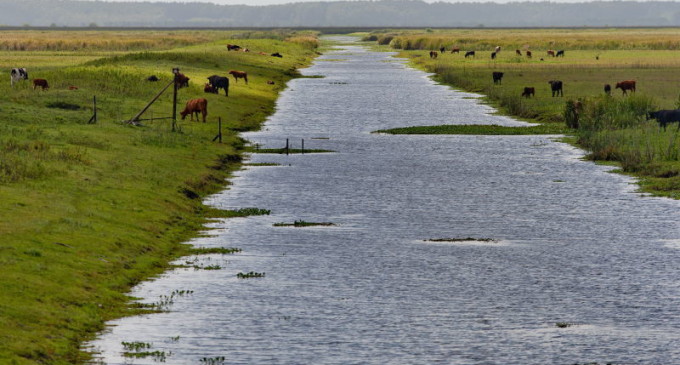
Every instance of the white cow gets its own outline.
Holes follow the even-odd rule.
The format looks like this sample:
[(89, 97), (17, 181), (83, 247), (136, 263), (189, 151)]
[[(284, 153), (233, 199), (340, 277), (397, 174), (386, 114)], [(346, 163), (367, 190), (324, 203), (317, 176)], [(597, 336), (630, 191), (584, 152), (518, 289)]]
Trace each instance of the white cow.
[(13, 87), (15, 83), (21, 80), (27, 80), (28, 78), (28, 74), (26, 69), (24, 68), (13, 68), (10, 73), (11, 81), (11, 86)]
[(494, 53), (498, 54), (498, 52), (499, 54), (501, 50), (501, 46), (496, 46), (495, 49)]

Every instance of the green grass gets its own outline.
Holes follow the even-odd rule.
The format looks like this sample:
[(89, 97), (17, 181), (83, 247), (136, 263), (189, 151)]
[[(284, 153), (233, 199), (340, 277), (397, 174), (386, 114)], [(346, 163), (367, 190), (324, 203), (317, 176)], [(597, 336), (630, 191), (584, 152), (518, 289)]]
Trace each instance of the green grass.
[[(202, 204), (200, 198), (223, 189), (230, 174), (240, 166), (244, 143), (236, 131), (256, 130), (274, 109), (276, 97), (288, 80), (297, 76), (296, 68), (306, 65), (317, 54), (303, 43), (269, 39), (229, 39), (226, 31), (223, 38), (211, 36), (175, 49), (164, 43), (157, 49), (129, 52), (98, 50), (94, 57), (68, 52), (25, 51), (0, 53), (0, 64), (10, 67), (27, 66), (30, 76), (49, 80), (50, 91), (34, 91), (26, 81), (11, 88), (8, 81), (0, 83), (0, 110), (4, 119), (0, 126), (0, 300), (0, 364), (80, 364), (90, 357), (79, 346), (102, 329), (105, 321), (135, 312), (126, 294), (132, 286), (167, 269), (170, 261), (191, 251), (183, 242), (199, 233), (208, 217), (226, 215)], [(188, 98), (205, 97), (209, 102), (208, 124), (179, 121), (179, 132), (172, 132), (169, 120), (145, 122), (139, 128), (118, 122), (132, 118), (165, 84), (144, 81), (152, 73), (167, 81), (174, 66), (191, 78), (190, 87), (179, 90), (180, 111)], [(249, 72), (249, 85), (232, 83), (229, 96), (203, 94), (203, 84), (211, 74), (226, 75), (230, 68)], [(170, 116), (171, 95), (163, 95), (144, 117)], [(92, 114), (92, 96), (97, 95), (99, 124), (86, 124)], [(224, 144), (212, 143), (220, 116), (224, 127)], [(225, 51), (226, 43), (239, 43), (253, 50), (249, 53)], [(50, 109), (47, 105), (80, 105), (79, 110)], [(262, 56), (258, 52), (281, 52), (285, 58)], [(79, 90), (67, 90), (70, 85), (78, 86)], [(265, 80), (274, 80), (276, 85), (268, 85)]]
[[(367, 35), (378, 41), (392, 37), (391, 46), (373, 45), (380, 50), (401, 49), (398, 56), (408, 58), (412, 66), (433, 73), (436, 81), (465, 90), (484, 94), (484, 100), (505, 114), (542, 125), (525, 129), (481, 126), (421, 126), (379, 132), (392, 133), (447, 134), (567, 134), (575, 137), (565, 139), (586, 150), (590, 159), (599, 162), (616, 164), (622, 172), (638, 178), (641, 190), (656, 195), (680, 199), (680, 135), (674, 126), (663, 132), (654, 121), (646, 121), (644, 115), (649, 110), (674, 109), (680, 106), (675, 76), (680, 70), (680, 54), (677, 29), (564, 29), (491, 31), (469, 30), (441, 30), (430, 33), (417, 30), (378, 32)], [(437, 49), (443, 45), (449, 49), (455, 45), (464, 50), (477, 50), (477, 58), (465, 59), (462, 54), (444, 53), (436, 59), (429, 59), (429, 49)], [(637, 95), (625, 96), (613, 86), (623, 80), (637, 80)], [(548, 80), (562, 80), (564, 85), (564, 97), (552, 97)], [(583, 107), (579, 120), (580, 129), (569, 129), (566, 125), (574, 122), (573, 105), (577, 100)], [(555, 58), (546, 56), (546, 49), (564, 49), (565, 57)], [(528, 99), (520, 97), (524, 87), (535, 87), (536, 96)], [(491, 76), (494, 71), (505, 72), (501, 85), (494, 84)], [(533, 57), (517, 56), (514, 49), (533, 50)], [(491, 60), (490, 53), (497, 44), (503, 47), (496, 60)], [(612, 85), (612, 96), (606, 97), (603, 90), (605, 84)]]

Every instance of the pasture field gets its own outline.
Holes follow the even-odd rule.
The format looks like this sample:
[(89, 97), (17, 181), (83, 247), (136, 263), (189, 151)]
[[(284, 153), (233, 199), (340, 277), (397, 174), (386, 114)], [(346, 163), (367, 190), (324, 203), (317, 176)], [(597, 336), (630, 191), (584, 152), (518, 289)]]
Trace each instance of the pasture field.
[[(574, 136), (570, 140), (589, 152), (588, 158), (601, 162), (618, 164), (623, 172), (639, 177), (642, 190), (658, 195), (680, 199), (680, 135), (675, 124), (663, 132), (654, 120), (646, 121), (646, 111), (680, 108), (680, 29), (668, 29), (509, 29), (388, 31), (364, 35), (364, 39), (377, 42), (381, 50), (398, 51), (400, 56), (408, 58), (413, 66), (435, 74), (435, 80), (466, 90), (484, 94), (487, 101), (504, 113), (529, 121), (543, 123), (543, 128), (535, 129), (543, 133), (562, 133)], [(566, 128), (567, 101), (580, 101), (582, 108), (579, 113), (581, 127), (577, 129)], [(396, 132), (404, 133), (472, 133), (469, 128), (462, 132), (455, 128), (424, 128), (420, 127)], [(616, 82), (635, 79), (638, 91), (632, 96), (623, 96), (621, 90), (615, 89)], [(562, 80), (564, 97), (552, 97), (549, 80)], [(535, 87), (535, 98), (521, 98), (524, 87)], [(492, 75), (494, 71), (504, 72), (501, 84), (493, 84)], [(549, 57), (546, 50), (564, 50), (565, 57)], [(438, 50), (443, 46), (448, 51), (430, 59), (429, 50)], [(604, 84), (611, 84), (612, 97), (604, 96)], [(480, 130), (480, 134), (507, 134), (490, 129)], [(502, 47), (494, 60), (490, 57), (496, 46)], [(475, 57), (464, 58), (464, 52), (476, 51)], [(459, 47), (461, 52), (457, 54), (450, 52), (453, 47)], [(526, 56), (526, 50), (531, 50), (532, 58)], [(523, 56), (515, 54), (519, 49)], [(528, 128), (527, 133), (536, 133)]]
[[(200, 198), (226, 186), (225, 178), (240, 165), (244, 142), (236, 132), (257, 129), (274, 108), (276, 98), (288, 80), (299, 75), (295, 69), (309, 64), (317, 54), (315, 41), (309, 33), (213, 31), (133, 32), (0, 31), (0, 68), (6, 70), (6, 79), (0, 83), (0, 318), (0, 364), (79, 364), (89, 357), (79, 346), (103, 327), (104, 321), (135, 312), (128, 307), (130, 287), (169, 268), (169, 261), (191, 251), (182, 242), (198, 233), (207, 218), (234, 215), (204, 206)], [(178, 129), (173, 133), (170, 120), (143, 121), (141, 127), (120, 122), (134, 117), (172, 78), (171, 68), (177, 67), (190, 79), (190, 86), (179, 90)], [(231, 68), (249, 73), (249, 85), (231, 80), (229, 97), (202, 92), (208, 76), (215, 74), (226, 76)], [(208, 123), (179, 121), (186, 100), (198, 97), (208, 98)], [(30, 78), (46, 78), (50, 85), (49, 91), (33, 90), (28, 80), (10, 87), (9, 68), (27, 67)], [(171, 116), (172, 106), (171, 87), (142, 118)], [(217, 117), (223, 120), (224, 143), (210, 142), (217, 133)], [(97, 95), (98, 124), (87, 124), (93, 113), (92, 98)], [(227, 42), (250, 48), (251, 52), (226, 51)], [(145, 82), (149, 75), (158, 75), (160, 82)], [(275, 51), (283, 54), (282, 58), (268, 56)]]

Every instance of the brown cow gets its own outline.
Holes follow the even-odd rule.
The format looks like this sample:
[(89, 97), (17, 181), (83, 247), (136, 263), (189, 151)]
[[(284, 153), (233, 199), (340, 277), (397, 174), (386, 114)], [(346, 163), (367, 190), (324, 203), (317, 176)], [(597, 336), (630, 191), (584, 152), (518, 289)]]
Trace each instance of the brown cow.
[(528, 50), (527, 49), (526, 54), (527, 58), (532, 58), (532, 52)]
[(208, 83), (206, 83), (204, 87), (204, 92), (207, 93), (212, 93), (217, 94), (218, 92), (218, 90), (210, 84)]
[(516, 49), (516, 55), (518, 56), (522, 56), (522, 54), (520, 50), (518, 49)]
[(179, 72), (175, 74), (175, 84), (176, 82), (178, 88), (187, 87), (189, 86), (189, 82), (190, 78)]
[(231, 74), (234, 78), (235, 82), (237, 82), (239, 78), (243, 78), (244, 79), (246, 84), (248, 84), (247, 72), (241, 71), (232, 70), (227, 73)]
[(460, 48), (458, 47), (453, 47), (451, 51), (451, 54), (455, 53), (459, 53), (460, 52)]
[(528, 98), (531, 96), (535, 96), (535, 88), (533, 87), (525, 87), (521, 96)]
[(191, 121), (193, 121), (193, 114), (195, 113), (198, 120), (198, 115), (199, 111), (202, 115), (202, 118), (204, 123), (206, 122), (207, 110), (207, 100), (204, 98), (200, 98), (196, 99), (192, 99), (187, 102), (185, 109), (180, 113), (183, 121), (188, 113), (191, 117)]
[(68, 90), (78, 90), (78, 88), (79, 87), (75, 86), (72, 85), (68, 87)]
[(555, 51), (553, 50), (547, 50), (547, 55), (550, 56), (555, 57)]
[(436, 51), (430, 51), (429, 54), (430, 58), (435, 59), (438, 57), (438, 52)]
[(34, 91), (37, 87), (41, 87), (43, 91), (49, 89), (49, 86), (47, 80), (43, 79), (34, 79), (32, 80)]
[(627, 90), (631, 90), (633, 92), (637, 91), (636, 90), (636, 81), (632, 80), (628, 80), (626, 81), (618, 82), (615, 87), (617, 89), (621, 89), (623, 95), (627, 95)]

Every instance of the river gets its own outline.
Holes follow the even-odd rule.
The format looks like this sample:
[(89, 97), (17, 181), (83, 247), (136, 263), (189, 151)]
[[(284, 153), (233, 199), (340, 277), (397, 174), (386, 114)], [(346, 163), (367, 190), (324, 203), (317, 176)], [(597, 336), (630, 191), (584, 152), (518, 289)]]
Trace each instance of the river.
[[(181, 259), (182, 264), (220, 267), (216, 270), (176, 269), (137, 287), (132, 294), (151, 304), (179, 289), (193, 291), (173, 298), (168, 312), (118, 319), (91, 345), (102, 364), (122, 364), (248, 364), (568, 364), (592, 362), (622, 364), (673, 364), (680, 360), (680, 202), (636, 193), (633, 179), (608, 172), (613, 168), (582, 161), (583, 152), (547, 136), (420, 136), (373, 134), (378, 129), (416, 125), (471, 124), (524, 125), (476, 101), (476, 96), (436, 84), (427, 74), (410, 68), (392, 54), (371, 51), (340, 36), (338, 48), (323, 55), (303, 75), (324, 77), (291, 80), (262, 131), (243, 135), (247, 139), (264, 147), (282, 147), (288, 138), (293, 146), (336, 151), (304, 155), (252, 154), (249, 163), (278, 165), (244, 167), (227, 190), (208, 199), (209, 204), (228, 209), (251, 207), (270, 209), (272, 214), (225, 220), (211, 224), (212, 231), (190, 243), (205, 247), (239, 247), (244, 251), (234, 255), (211, 255)], [(166, 357), (124, 357), (122, 342), (146, 342)], [(334, 223), (318, 227), (276, 227), (273, 223), (298, 221)], [(266, 272), (265, 278), (239, 279), (237, 272)]]

